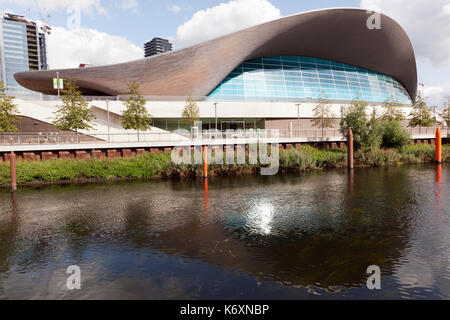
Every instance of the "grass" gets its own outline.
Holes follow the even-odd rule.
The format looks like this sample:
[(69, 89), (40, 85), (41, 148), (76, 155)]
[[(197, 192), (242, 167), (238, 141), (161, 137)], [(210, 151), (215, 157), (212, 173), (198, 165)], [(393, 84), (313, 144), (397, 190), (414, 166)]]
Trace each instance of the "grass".
[[(31, 162), (17, 161), (17, 181), (19, 185), (30, 184), (75, 182), (86, 181), (97, 181), (135, 179), (148, 179), (158, 177), (191, 177), (202, 176), (202, 165), (177, 165), (171, 162), (171, 154), (159, 153), (161, 154), (147, 154), (140, 157), (127, 159), (81, 160), (64, 160), (60, 159)], [(346, 167), (346, 149), (337, 149), (331, 150), (317, 149), (307, 145), (297, 149), (280, 150), (280, 173), (294, 173), (309, 170), (320, 170), (328, 168)], [(356, 151), (355, 156), (355, 166), (366, 167), (389, 165), (426, 163), (433, 161), (435, 153), (433, 145), (412, 145), (400, 150), (395, 149), (368, 151)], [(216, 165), (209, 165), (209, 175), (214, 176), (253, 174), (258, 173), (261, 165)], [(0, 163), (0, 186), (6, 187), (10, 182), (10, 174), (9, 163)], [(450, 160), (450, 145), (443, 145), (443, 160)]]

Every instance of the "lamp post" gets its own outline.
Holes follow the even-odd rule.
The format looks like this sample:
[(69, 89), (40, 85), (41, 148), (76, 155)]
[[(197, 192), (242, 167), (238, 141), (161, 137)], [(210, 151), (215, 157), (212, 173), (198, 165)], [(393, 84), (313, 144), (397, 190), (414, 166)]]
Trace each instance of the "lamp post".
[(300, 137), (300, 106), (302, 106), (302, 104), (296, 104), (298, 111), (298, 121), (297, 125), (298, 123), (297, 129)]
[(218, 125), (217, 112), (217, 107), (218, 103), (214, 103), (215, 111), (215, 122), (216, 136), (217, 134)]
[(108, 142), (110, 142), (110, 120), (109, 103), (109, 99), (106, 99), (107, 113), (107, 122), (108, 138)]
[(449, 132), (450, 120), (450, 98), (448, 98), (447, 101), (447, 106), (446, 104), (447, 108), (447, 139), (450, 138)]
[(430, 108), (433, 108), (433, 114), (434, 124), (435, 126), (437, 121), (436, 112), (436, 108), (438, 108), (437, 106), (433, 106)]
[(58, 98), (60, 98), (60, 83), (59, 76), (59, 72), (56, 72), (57, 78), (57, 84)]

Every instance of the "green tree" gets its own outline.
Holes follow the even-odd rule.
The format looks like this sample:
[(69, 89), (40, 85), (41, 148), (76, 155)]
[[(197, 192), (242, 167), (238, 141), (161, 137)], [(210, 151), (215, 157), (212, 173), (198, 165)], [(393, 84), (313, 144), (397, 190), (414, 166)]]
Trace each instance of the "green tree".
[(382, 121), (377, 115), (376, 108), (374, 107), (370, 118), (366, 126), (366, 130), (363, 136), (363, 147), (369, 149), (379, 149), (381, 145), (383, 140)]
[(332, 113), (328, 99), (323, 98), (319, 98), (319, 102), (313, 110), (314, 114), (313, 119), (311, 120), (313, 128), (314, 127), (322, 129), (322, 137), (324, 137), (324, 132), (325, 128), (332, 128), (336, 123), (335, 114)]
[(367, 136), (367, 129), (368, 117), (366, 111), (367, 106), (368, 106), (367, 102), (359, 100), (353, 100), (348, 108), (343, 106), (342, 117), (340, 123), (340, 131), (343, 136), (347, 136), (349, 128), (351, 128), (353, 132), (354, 138), (354, 145), (355, 149), (360, 149), (366, 144), (365, 140)]
[(419, 92), (413, 104), (413, 109), (410, 115), (411, 121), (410, 119), (409, 127), (414, 128), (419, 127), (419, 134), (422, 127), (430, 127), (433, 125), (434, 121), (430, 110), (427, 106), (425, 99), (420, 92)]
[(93, 129), (92, 121), (96, 118), (93, 112), (90, 110), (89, 105), (74, 81), (70, 80), (66, 84), (66, 89), (62, 90), (62, 100), (63, 104), (57, 106), (57, 110), (55, 113), (55, 119), (53, 123), (56, 127), (62, 130), (68, 130), (75, 131), (76, 133), (77, 142), (79, 142), (79, 130)]
[(136, 81), (134, 81), (128, 84), (128, 93), (129, 97), (127, 101), (124, 102), (126, 108), (123, 112), (121, 122), (124, 129), (128, 130), (133, 129), (137, 131), (138, 142), (140, 140), (140, 131), (144, 131), (151, 130), (152, 120), (152, 116), (148, 111), (146, 107), (146, 102), (144, 98), (140, 92), (139, 85)]
[(7, 95), (6, 90), (8, 90), (4, 87), (3, 82), (0, 81), (0, 132), (17, 132), (18, 130), (16, 125), (18, 122), (17, 118), (18, 110), (17, 105), (14, 104), (14, 97)]
[(183, 122), (188, 124), (192, 128), (197, 120), (198, 122), (200, 118), (200, 113), (199, 108), (197, 104), (191, 95), (189, 95), (186, 101), (186, 104), (182, 113), (182, 120)]
[(439, 115), (441, 117), (443, 126), (444, 125), (446, 125), (447, 129), (447, 137), (450, 137), (449, 133), (450, 121), (450, 96), (446, 96), (444, 99), (444, 106)]
[(385, 121), (389, 121), (393, 120), (398, 121), (402, 121), (405, 119), (405, 115), (403, 111), (402, 110), (402, 106), (399, 102), (395, 101), (393, 97), (392, 96), (391, 101), (389, 101), (385, 102), (382, 106), (384, 109), (384, 113), (382, 116), (382, 120)]

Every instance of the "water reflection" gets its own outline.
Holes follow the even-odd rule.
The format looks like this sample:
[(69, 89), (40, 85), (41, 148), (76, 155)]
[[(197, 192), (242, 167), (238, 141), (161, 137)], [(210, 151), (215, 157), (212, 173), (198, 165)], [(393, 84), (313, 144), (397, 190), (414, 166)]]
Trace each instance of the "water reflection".
[[(21, 190), (20, 205), (6, 193), (0, 193), (0, 202), (12, 204), (0, 208), (0, 297), (82, 298), (311, 298), (313, 291), (327, 297), (371, 297), (374, 293), (364, 288), (367, 266), (376, 264), (382, 268), (384, 290), (376, 297), (428, 297), (449, 298), (448, 268), (450, 224), (448, 186), (445, 182), (449, 168), (441, 166), (441, 173), (432, 167), (370, 169), (306, 174), (298, 176), (230, 178), (207, 180), (144, 183), (122, 183), (75, 187), (55, 187), (36, 190)], [(64, 292), (65, 267), (75, 264), (81, 266), (87, 278), (83, 293)]]

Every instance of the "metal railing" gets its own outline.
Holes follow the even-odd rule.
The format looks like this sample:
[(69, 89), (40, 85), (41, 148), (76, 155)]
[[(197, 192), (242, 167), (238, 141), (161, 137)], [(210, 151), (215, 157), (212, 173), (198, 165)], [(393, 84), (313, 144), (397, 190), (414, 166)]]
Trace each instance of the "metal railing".
[[(178, 130), (170, 132), (141, 132), (138, 139), (137, 133), (79, 133), (78, 136), (72, 132), (52, 132), (30, 133), (0, 133), (0, 145), (45, 145), (99, 143), (126, 143), (147, 142), (162, 143), (179, 142), (193, 140), (215, 140), (277, 138), (281, 139), (316, 140), (345, 140), (339, 129), (305, 129), (297, 130), (283, 129), (265, 130), (259, 129), (218, 131), (214, 129), (199, 131)], [(412, 138), (418, 139), (419, 138), (429, 139), (433, 137), (437, 128), (409, 128), (408, 131)], [(447, 128), (443, 128), (442, 133), (443, 137), (447, 137)]]

